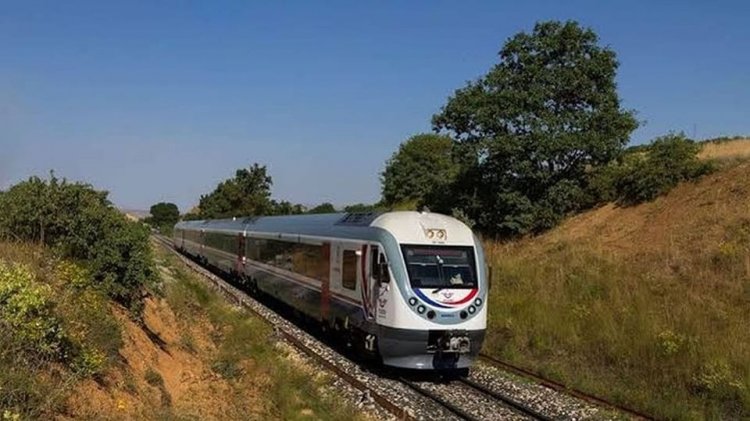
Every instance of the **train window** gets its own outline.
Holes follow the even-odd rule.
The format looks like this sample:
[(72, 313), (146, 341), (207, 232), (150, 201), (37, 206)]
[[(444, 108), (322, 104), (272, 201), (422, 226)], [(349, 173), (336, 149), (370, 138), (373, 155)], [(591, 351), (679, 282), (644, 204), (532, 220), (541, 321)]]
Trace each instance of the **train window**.
[(297, 244), (294, 250), (292, 257), (294, 272), (307, 276), (311, 278), (320, 279), (322, 278), (322, 270), (321, 261), (323, 260), (322, 249), (320, 245), (301, 244)]
[(260, 261), (260, 249), (264, 240), (251, 238), (249, 236), (246, 240), (246, 257), (251, 260)]
[(357, 256), (355, 251), (351, 250), (344, 250), (343, 254), (342, 271), (342, 286), (347, 289), (354, 290), (356, 289), (357, 275)]
[(433, 288), (437, 289), (448, 288), (476, 288), (474, 252), (473, 247), (464, 247), (403, 245), (402, 250), (406, 263), (408, 273), (412, 287), (417, 288)]

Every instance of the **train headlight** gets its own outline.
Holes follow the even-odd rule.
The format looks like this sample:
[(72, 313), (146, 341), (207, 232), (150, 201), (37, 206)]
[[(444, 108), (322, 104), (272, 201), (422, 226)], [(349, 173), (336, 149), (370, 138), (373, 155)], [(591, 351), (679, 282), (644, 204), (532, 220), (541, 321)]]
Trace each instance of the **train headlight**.
[(426, 309), (424, 305), (419, 305), (417, 308), (417, 312), (420, 314), (422, 314), (424, 313)]
[(474, 314), (476, 310), (476, 308), (472, 305), (473, 306), (469, 306), (468, 311), (470, 314)]
[(431, 310), (427, 312), (427, 315), (428, 319), (433, 319), (436, 315), (436, 313), (432, 310)]
[(477, 298), (474, 302), (475, 305), (477, 306), (481, 306), (482, 302), (482, 299), (481, 298)]
[(417, 304), (417, 299), (414, 297), (410, 297), (408, 301), (411, 306), (413, 306)]

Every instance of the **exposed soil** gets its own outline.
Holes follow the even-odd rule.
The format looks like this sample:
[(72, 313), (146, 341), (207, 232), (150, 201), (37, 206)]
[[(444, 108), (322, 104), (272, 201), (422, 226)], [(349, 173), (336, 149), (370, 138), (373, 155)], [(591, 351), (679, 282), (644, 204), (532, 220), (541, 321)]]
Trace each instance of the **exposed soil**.
[[(198, 419), (223, 419), (229, 412), (246, 414), (249, 418), (260, 417), (266, 412), (260, 397), (264, 379), (250, 376), (240, 384), (227, 381), (210, 369), (209, 360), (215, 347), (209, 336), (212, 328), (208, 320), (187, 329), (194, 344), (189, 351), (181, 341), (186, 332), (164, 300), (150, 297), (146, 302), (143, 327), (134, 323), (121, 311), (116, 310), (118, 318), (123, 324), (124, 345), (121, 351), (122, 365), (111, 371), (101, 381), (86, 380), (77, 388), (69, 403), (70, 417), (119, 419), (156, 418), (169, 414)], [(239, 394), (242, 399), (233, 399)]]

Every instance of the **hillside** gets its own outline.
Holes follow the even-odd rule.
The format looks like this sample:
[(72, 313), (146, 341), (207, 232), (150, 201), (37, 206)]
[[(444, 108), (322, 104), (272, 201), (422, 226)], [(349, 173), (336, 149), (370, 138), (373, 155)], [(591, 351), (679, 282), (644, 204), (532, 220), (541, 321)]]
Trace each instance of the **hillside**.
[[(79, 267), (56, 257), (50, 251), (36, 245), (0, 242), (0, 367), (0, 416), (3, 420), (48, 419), (178, 420), (185, 419), (368, 419), (366, 415), (351, 407), (333, 392), (329, 376), (299, 357), (292, 348), (274, 339), (271, 328), (262, 321), (237, 309), (207, 287), (174, 256), (156, 246), (157, 263), (164, 287), (146, 297), (141, 320), (134, 319), (123, 307), (114, 303), (91, 285), (86, 272)], [(41, 351), (60, 348), (76, 354), (70, 359)]]
[(703, 159), (728, 160), (736, 161), (750, 158), (750, 138), (712, 141), (710, 141), (705, 143), (699, 156)]
[(707, 145), (703, 156), (733, 161), (732, 165), (692, 183), (684, 183), (656, 201), (632, 207), (619, 207), (611, 204), (573, 217), (547, 234), (510, 243), (488, 243), (488, 255), (495, 274), (491, 295), (490, 330), (486, 351), (661, 417), (685, 419), (750, 417), (750, 303), (750, 162), (736, 162), (750, 151), (750, 141), (734, 141)]

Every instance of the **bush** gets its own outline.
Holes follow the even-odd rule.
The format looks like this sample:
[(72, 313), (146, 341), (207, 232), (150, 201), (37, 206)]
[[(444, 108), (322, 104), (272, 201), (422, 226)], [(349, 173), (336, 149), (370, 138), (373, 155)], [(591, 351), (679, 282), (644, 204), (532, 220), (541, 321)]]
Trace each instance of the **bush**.
[(5, 326), (9, 336), (2, 339), (6, 341), (11, 341), (19, 345), (22, 351), (26, 354), (37, 356), (58, 358), (63, 356), (63, 335), (60, 321), (54, 313), (54, 306), (52, 290), (48, 285), (39, 285), (34, 280), (34, 276), (29, 268), (19, 265), (10, 265), (0, 261), (0, 325)]
[(641, 145), (631, 148), (617, 161), (592, 173), (589, 184), (589, 194), (598, 202), (615, 201), (624, 205), (632, 205), (652, 200), (661, 195), (665, 194), (681, 182), (695, 179), (711, 172), (714, 168), (713, 163), (700, 161), (697, 155), (700, 150), (700, 145), (681, 134), (670, 134), (656, 139), (649, 145)]
[(94, 190), (91, 185), (80, 183), (70, 183), (52, 176), (49, 181), (34, 177), (13, 186), (0, 197), (0, 235), (18, 240), (34, 241), (54, 248), (63, 256), (84, 262), (89, 269), (94, 280), (113, 298), (138, 314), (142, 308), (142, 299), (145, 290), (156, 278), (154, 266), (148, 241), (148, 230), (141, 224), (128, 221), (107, 199), (107, 193)]

